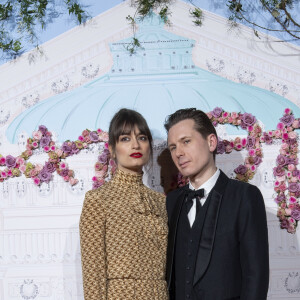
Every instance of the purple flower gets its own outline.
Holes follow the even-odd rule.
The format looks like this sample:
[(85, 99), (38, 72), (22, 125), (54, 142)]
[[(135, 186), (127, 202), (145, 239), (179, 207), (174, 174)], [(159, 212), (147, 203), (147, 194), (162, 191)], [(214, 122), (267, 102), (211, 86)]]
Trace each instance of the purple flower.
[(110, 153), (108, 149), (104, 149), (102, 153), (98, 158), (98, 160), (101, 164), (105, 164), (107, 161), (110, 155)]
[(289, 186), (288, 188), (290, 192), (295, 193), (299, 191), (299, 187), (300, 188), (298, 183), (291, 182), (290, 184), (289, 182)]
[(259, 165), (262, 161), (262, 158), (258, 156), (255, 156), (254, 159), (254, 163), (255, 165)]
[(69, 142), (64, 142), (61, 149), (64, 150), (62, 151), (69, 155), (72, 151), (71, 146), (67, 143)]
[(48, 131), (46, 126), (42, 125), (40, 125), (38, 130), (44, 135), (48, 132), (46, 131)]
[(89, 134), (90, 139), (92, 142), (96, 142), (99, 141), (99, 137), (97, 133), (93, 131), (92, 130)]
[(217, 148), (217, 154), (223, 154), (225, 151), (225, 146), (223, 141), (218, 141)]
[(284, 219), (282, 220), (280, 225), (282, 229), (287, 229), (289, 227), (289, 223), (287, 219)]
[(256, 121), (256, 119), (252, 114), (248, 113), (244, 113), (242, 117), (242, 122), (241, 126), (244, 130), (245, 129), (249, 126), (252, 126)]
[(54, 165), (55, 164), (53, 164), (50, 162), (46, 162), (44, 168), (45, 169), (49, 172), (47, 173), (53, 173), (56, 169)]
[(286, 143), (290, 146), (292, 146), (296, 144), (297, 142), (297, 140), (296, 139), (292, 139), (290, 138), (286, 140)]
[(40, 140), (40, 146), (42, 147), (49, 146), (49, 144), (51, 140), (52, 139), (48, 136), (43, 136)]
[(278, 203), (282, 202), (286, 200), (286, 198), (284, 194), (285, 193), (282, 193), (278, 195), (276, 199), (275, 197), (275, 201)]
[(247, 171), (248, 170), (246, 166), (244, 165), (239, 165), (235, 170), (234, 168), (234, 172), (237, 174), (244, 175)]
[(273, 172), (274, 176), (281, 176), (285, 175), (285, 170), (280, 166), (275, 167), (273, 168)]
[(285, 115), (281, 118), (280, 119), (281, 122), (287, 126), (291, 126), (295, 119), (293, 115), (289, 114)]
[(216, 107), (212, 112), (213, 117), (217, 118), (220, 117), (221, 113), (222, 113), (223, 109), (219, 107)]
[(45, 166), (38, 175), (38, 178), (42, 181), (40, 182), (44, 182), (49, 183), (49, 182), (51, 179), (51, 173), (47, 171), (49, 170), (45, 169)]
[(71, 144), (70, 149), (71, 149), (70, 154), (73, 154), (71, 155), (76, 154), (80, 151), (79, 150), (77, 147), (75, 142), (72, 142), (72, 146)]
[(271, 137), (266, 133), (264, 133), (264, 140), (266, 144), (272, 144), (273, 141), (272, 137)]
[(300, 207), (298, 206), (297, 206), (292, 210), (291, 215), (291, 217), (298, 221), (300, 220)]
[(288, 158), (287, 157), (287, 162), (288, 164), (292, 164), (297, 165), (298, 163), (298, 159)]
[(66, 168), (66, 169), (61, 170), (60, 175), (64, 177), (67, 176), (68, 176), (69, 171), (70, 170)]
[(279, 155), (276, 160), (277, 165), (282, 167), (288, 164), (288, 159), (283, 155)]
[(14, 168), (16, 165), (16, 158), (10, 155), (8, 155), (7, 157), (6, 155), (5, 162), (6, 166), (9, 168)]
[(254, 137), (248, 136), (247, 139), (247, 143), (246, 145), (249, 150), (249, 148), (253, 148), (255, 147), (255, 143), (256, 141)]
[(298, 170), (293, 170), (292, 172), (292, 176), (295, 177), (299, 176), (300, 175), (300, 171)]

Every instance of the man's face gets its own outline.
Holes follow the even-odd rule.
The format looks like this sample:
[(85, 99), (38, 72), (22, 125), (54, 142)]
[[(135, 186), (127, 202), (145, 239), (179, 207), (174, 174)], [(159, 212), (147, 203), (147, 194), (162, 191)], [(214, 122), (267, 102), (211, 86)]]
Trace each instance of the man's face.
[(191, 179), (201, 176), (205, 176), (212, 168), (215, 168), (215, 163), (213, 157), (213, 153), (217, 145), (217, 139), (215, 135), (211, 133), (205, 140), (202, 136), (194, 127), (196, 123), (191, 119), (187, 119), (177, 123), (169, 129), (168, 138), (168, 146), (170, 150), (173, 161), (182, 175), (190, 178)]

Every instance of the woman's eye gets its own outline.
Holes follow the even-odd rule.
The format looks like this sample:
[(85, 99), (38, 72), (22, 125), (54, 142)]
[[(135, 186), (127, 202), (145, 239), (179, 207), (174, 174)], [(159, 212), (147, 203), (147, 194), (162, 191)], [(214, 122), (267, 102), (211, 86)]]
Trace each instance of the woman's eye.
[(175, 150), (175, 147), (170, 147), (169, 150), (171, 152)]
[(125, 136), (121, 137), (120, 136), (120, 140), (121, 142), (128, 141), (129, 141), (129, 137)]
[(143, 141), (148, 141), (148, 140), (147, 136), (140, 136), (139, 139)]

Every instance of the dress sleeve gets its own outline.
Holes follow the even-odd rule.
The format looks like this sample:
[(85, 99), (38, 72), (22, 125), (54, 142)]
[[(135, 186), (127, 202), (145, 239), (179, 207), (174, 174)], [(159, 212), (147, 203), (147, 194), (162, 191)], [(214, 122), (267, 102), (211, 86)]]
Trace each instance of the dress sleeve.
[(105, 251), (105, 215), (100, 203), (99, 194), (94, 191), (90, 191), (86, 193), (81, 215), (79, 227), (80, 231), (80, 241), (81, 251), (82, 271), (83, 279), (84, 299), (87, 300), (107, 300), (107, 271)]

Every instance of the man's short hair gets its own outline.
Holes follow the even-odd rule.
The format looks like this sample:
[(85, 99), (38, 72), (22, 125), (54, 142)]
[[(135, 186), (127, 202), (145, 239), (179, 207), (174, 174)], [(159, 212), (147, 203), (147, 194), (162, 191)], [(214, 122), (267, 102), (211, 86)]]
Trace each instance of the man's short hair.
[[(217, 135), (216, 130), (212, 123), (206, 114), (202, 111), (195, 108), (188, 108), (186, 109), (181, 109), (170, 115), (166, 118), (164, 126), (168, 133), (170, 129), (170, 128), (181, 121), (185, 120), (190, 119), (194, 120), (195, 126), (195, 130), (199, 132), (205, 140), (209, 134), (214, 134), (218, 139)], [(213, 154), (214, 154), (214, 158), (217, 151), (217, 146), (216, 149)]]

